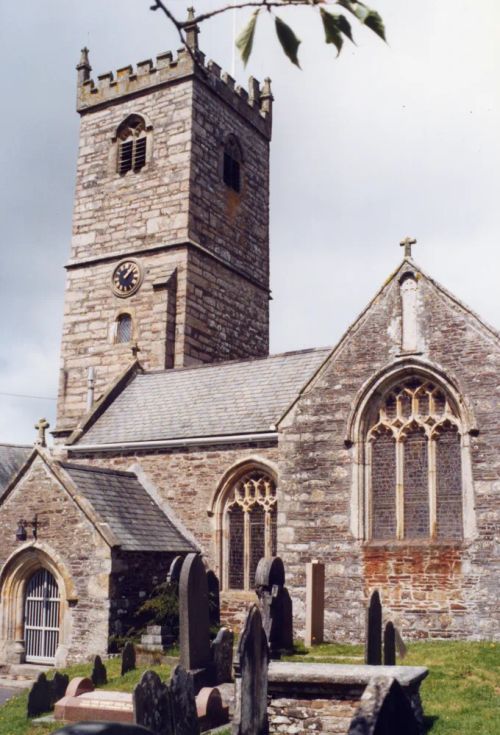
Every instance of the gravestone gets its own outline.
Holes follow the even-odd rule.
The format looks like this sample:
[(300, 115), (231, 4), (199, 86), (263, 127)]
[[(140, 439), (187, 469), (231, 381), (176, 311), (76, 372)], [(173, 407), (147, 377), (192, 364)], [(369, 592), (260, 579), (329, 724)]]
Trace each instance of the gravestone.
[(239, 643), (235, 669), (236, 681), (236, 699), (232, 730), (233, 735), (268, 735), (267, 703), (269, 650), (266, 634), (263, 627), (261, 614), (258, 605), (253, 605), (249, 611)]
[(212, 657), (214, 672), (214, 678), (215, 684), (227, 683), (232, 681), (232, 668), (233, 654), (234, 636), (233, 632), (228, 629), (223, 627), (218, 632), (217, 636), (211, 645)]
[(192, 675), (181, 666), (177, 665), (172, 674), (169, 686), (171, 697), (173, 719), (175, 735), (199, 735), (200, 731), (195, 696), (193, 679)]
[(94, 660), (94, 663), (91, 675), (91, 679), (95, 687), (101, 686), (107, 683), (107, 671), (105, 666), (102, 662), (101, 656), (97, 655)]
[(207, 579), (209, 606), (209, 618), (210, 628), (220, 628), (220, 587), (218, 578), (213, 570), (208, 570), (206, 574)]
[(193, 674), (196, 691), (212, 683), (209, 623), (208, 589), (206, 571), (201, 556), (195, 552), (187, 555), (182, 565), (179, 583), (179, 617), (180, 663), (183, 668)]
[(62, 674), (56, 671), (53, 678), (49, 683), (50, 684), (52, 693), (51, 698), (51, 710), (53, 707), (57, 701), (64, 697), (69, 683), (69, 676), (65, 674)]
[(167, 577), (167, 581), (178, 588), (180, 577), (182, 567), (184, 559), (180, 556), (176, 556), (171, 563)]
[(306, 564), (306, 617), (305, 646), (310, 647), (313, 645), (322, 643), (324, 636), (324, 601), (325, 579), (325, 565), (313, 559), (313, 561)]
[(128, 672), (136, 668), (136, 654), (134, 645), (130, 642), (127, 642), (124, 647), (122, 654), (121, 674), (122, 676)]
[(282, 652), (293, 652), (293, 614), (291, 598), (285, 584), (285, 570), (281, 557), (261, 558), (258, 564), (255, 576), (255, 586), (261, 612), (263, 625), (269, 644), (271, 658), (280, 658)]
[(385, 665), (389, 665), (393, 666), (396, 665), (396, 657), (395, 634), (395, 629), (393, 624), (390, 620), (386, 625), (384, 631), (383, 661)]
[(402, 659), (404, 659), (407, 653), (407, 647), (403, 640), (403, 639), (398, 629), (399, 628), (395, 628), (395, 643), (398, 655)]
[(371, 679), (362, 695), (358, 709), (350, 724), (348, 735), (420, 735), (419, 725), (409, 700), (397, 680), (386, 677), (375, 676)]
[(365, 660), (366, 664), (373, 665), (381, 665), (382, 661), (382, 608), (379, 593), (376, 589), (371, 596), (367, 612), (366, 635)]
[(45, 673), (40, 673), (36, 681), (31, 688), (28, 696), (27, 709), (27, 717), (33, 717), (38, 716), (51, 710), (53, 706), (51, 682), (48, 681)]
[(142, 676), (140, 681), (133, 690), (133, 700), (134, 722), (147, 728), (157, 735), (173, 735), (174, 731), (173, 712), (171, 698), (171, 694), (167, 685), (163, 683), (154, 671), (146, 671)]

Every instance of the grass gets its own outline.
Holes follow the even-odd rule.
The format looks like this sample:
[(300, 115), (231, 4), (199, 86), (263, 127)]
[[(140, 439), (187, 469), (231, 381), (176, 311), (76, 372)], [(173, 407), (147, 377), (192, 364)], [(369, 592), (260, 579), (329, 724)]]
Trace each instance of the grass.
[[(430, 672), (420, 688), (429, 735), (498, 735), (500, 731), (500, 644), (484, 642), (448, 642), (410, 643), (404, 660), (397, 660), (401, 664), (428, 667)], [(287, 658), (291, 661), (345, 663), (359, 663), (363, 653), (362, 647), (342, 644), (323, 644), (307, 650), (300, 647), (294, 656)]]
[[(34, 725), (26, 716), (28, 693), (26, 690), (7, 701), (0, 709), (0, 735), (44, 735), (59, 728), (53, 724), (40, 724)], [(108, 683), (102, 689), (131, 692), (140, 679), (144, 671), (152, 670), (159, 674), (163, 681), (169, 678), (171, 670), (168, 665), (150, 666), (142, 666), (120, 677), (121, 658), (115, 658), (105, 662), (108, 678)], [(72, 678), (82, 676), (90, 676), (92, 665), (89, 663), (76, 665), (60, 671)]]
[[(500, 644), (481, 642), (432, 642), (408, 644), (408, 655), (398, 664), (426, 666), (431, 671), (420, 689), (430, 735), (498, 735), (500, 731)], [(27, 691), (9, 700), (0, 710), (0, 735), (42, 735), (55, 731), (54, 724), (33, 726), (26, 716)], [(323, 644), (308, 650), (299, 644), (294, 655), (286, 659), (292, 661), (332, 663), (361, 663), (363, 655), (363, 646), (344, 644)], [(120, 678), (121, 661), (117, 658), (106, 663), (108, 674), (108, 684), (104, 688), (122, 691), (131, 691), (146, 668), (153, 668), (163, 680), (168, 679), (170, 672), (169, 666), (141, 667)], [(91, 664), (72, 666), (64, 671), (71, 677), (90, 675)]]

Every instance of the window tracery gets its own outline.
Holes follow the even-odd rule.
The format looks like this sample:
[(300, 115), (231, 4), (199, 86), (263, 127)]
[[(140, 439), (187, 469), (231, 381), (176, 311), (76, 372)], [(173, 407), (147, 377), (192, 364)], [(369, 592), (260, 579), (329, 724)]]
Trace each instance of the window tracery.
[(367, 464), (368, 518), (369, 534), (372, 539), (407, 539), (442, 538), (457, 539), (462, 537), (462, 484), (460, 419), (452, 403), (443, 390), (432, 382), (417, 378), (409, 378), (399, 382), (384, 394), (372, 407), (366, 439)]
[(223, 558), (223, 567), (227, 577), (225, 586), (231, 589), (252, 589), (257, 565), (262, 556), (276, 556), (277, 536), (277, 510), (276, 487), (274, 480), (266, 473), (261, 470), (253, 470), (240, 477), (231, 488), (226, 498), (224, 514), (226, 545), (225, 562)]

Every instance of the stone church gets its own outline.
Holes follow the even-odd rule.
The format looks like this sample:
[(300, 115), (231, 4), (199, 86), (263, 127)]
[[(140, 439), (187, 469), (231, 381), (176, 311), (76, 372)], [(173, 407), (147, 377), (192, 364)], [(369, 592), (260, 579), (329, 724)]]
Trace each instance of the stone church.
[(125, 632), (139, 604), (166, 575), (172, 557), (199, 549), (221, 580), (223, 619), (235, 622), (251, 600), (256, 565), (261, 556), (279, 554), (285, 561), (298, 635), (304, 630), (305, 564), (315, 558), (326, 565), (325, 628), (329, 640), (358, 641), (363, 638), (366, 602), (375, 588), (405, 638), (497, 638), (499, 626), (497, 545), (500, 483), (499, 335), (414, 263), (409, 238), (401, 262), (335, 347), (269, 355), (269, 162), (273, 99), (268, 79), (261, 85), (251, 77), (247, 91), (199, 51), (196, 26), (187, 32), (191, 53), (164, 54), (93, 79), (86, 49), (78, 65), (77, 107), (81, 120), (71, 253), (68, 260), (55, 443), (49, 451), (42, 420), (34, 447), (0, 446), (0, 662), (66, 663), (107, 650), (110, 636)]

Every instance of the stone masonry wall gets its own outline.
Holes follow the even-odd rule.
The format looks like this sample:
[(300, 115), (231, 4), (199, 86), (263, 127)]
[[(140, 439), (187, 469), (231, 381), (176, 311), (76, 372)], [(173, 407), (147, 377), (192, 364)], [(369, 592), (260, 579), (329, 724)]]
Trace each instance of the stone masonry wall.
[(401, 306), (398, 280), (390, 281), (343, 340), (314, 384), (305, 392), (280, 432), (278, 552), (285, 560), (299, 631), (304, 622), (305, 564), (313, 558), (326, 563), (326, 634), (329, 639), (360, 641), (364, 635), (366, 605), (372, 590), (379, 589), (386, 616), (393, 619), (405, 638), (436, 637), (498, 638), (499, 622), (495, 576), (499, 561), (492, 534), (500, 516), (500, 420), (497, 409), (500, 356), (498, 337), (424, 277), (418, 276), (418, 307), (419, 351), (414, 358), (442, 370), (458, 387), (473, 415), (479, 434), (465, 437), (471, 448), (465, 452), (465, 464), (471, 468), (475, 511), (469, 506), (464, 519), (467, 535), (463, 541), (370, 542), (354, 536), (355, 519), (362, 511), (356, 502), (359, 477), (357, 436), (354, 445), (346, 448), (348, 420), (362, 386), (380, 370), (408, 356), (401, 356)]
[[(60, 623), (67, 637), (60, 642), (68, 647), (68, 662), (75, 661), (92, 654), (103, 654), (107, 652), (109, 602), (108, 597), (108, 577), (111, 567), (110, 550), (98, 533), (46, 468), (41, 459), (37, 458), (13, 491), (2, 504), (0, 518), (0, 569), (15, 551), (22, 548), (28, 551), (33, 546), (45, 550), (58, 566), (58, 562), (62, 562), (70, 577), (76, 592), (77, 602), (66, 611), (67, 618)], [(38, 513), (39, 526), (36, 544), (31, 540), (22, 544), (15, 539), (15, 532), (20, 518), (30, 520)], [(28, 540), (32, 534), (28, 528)]]

